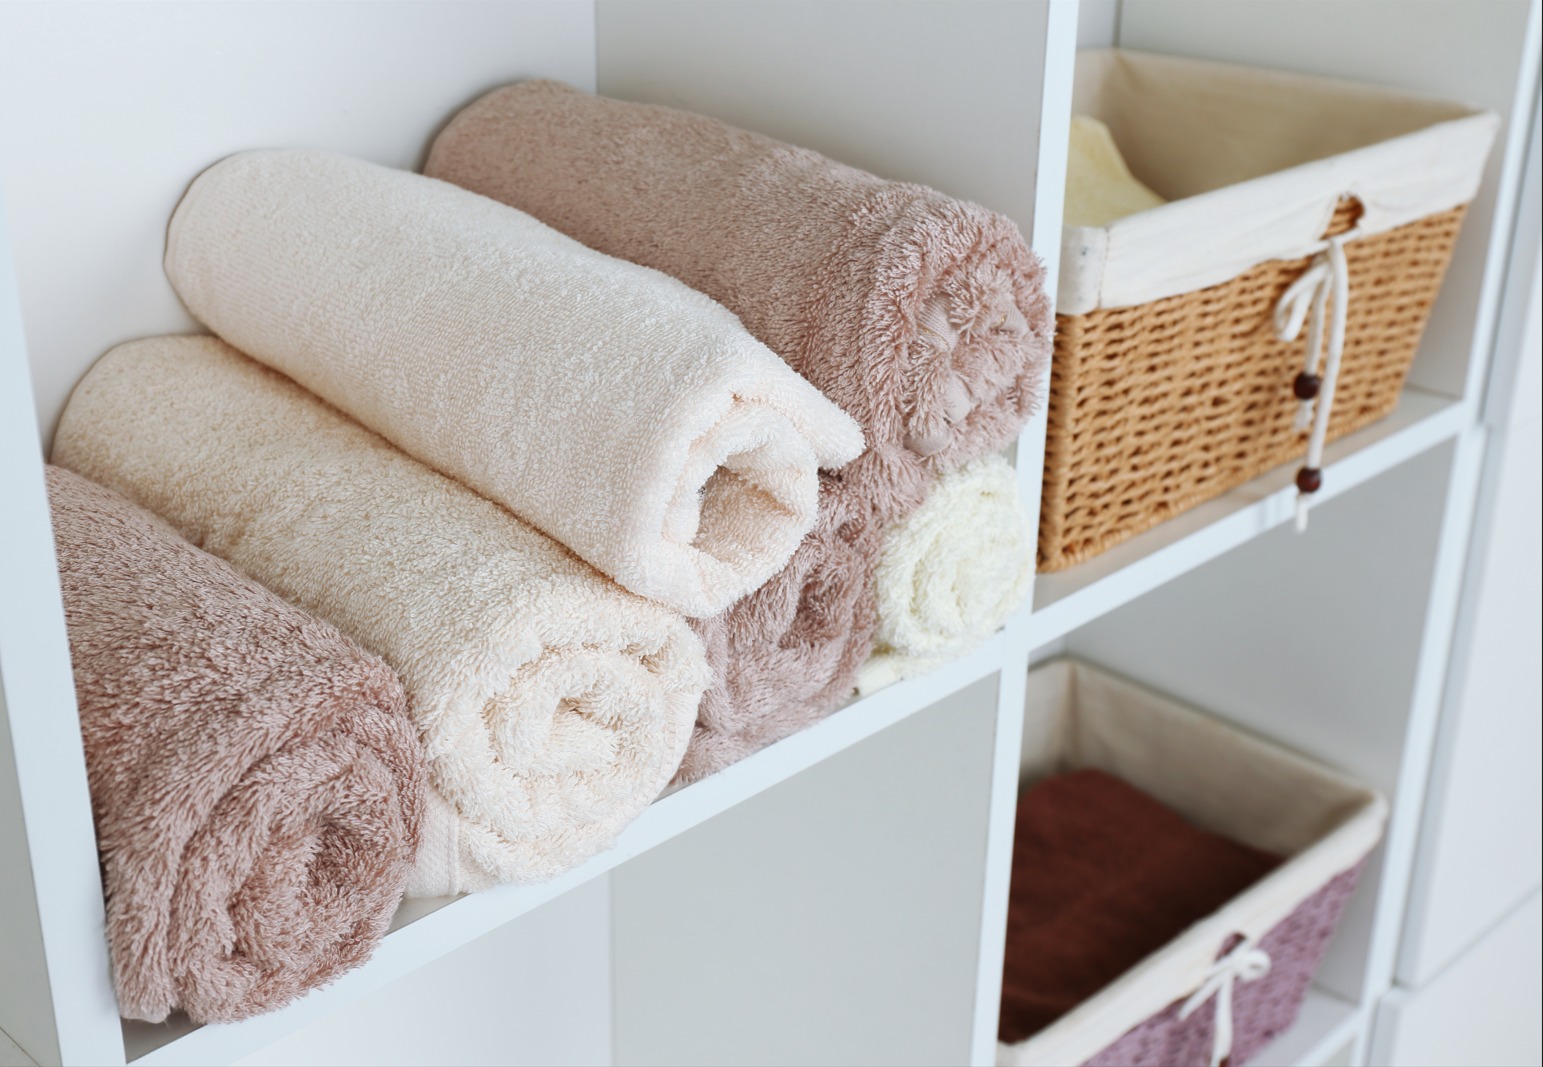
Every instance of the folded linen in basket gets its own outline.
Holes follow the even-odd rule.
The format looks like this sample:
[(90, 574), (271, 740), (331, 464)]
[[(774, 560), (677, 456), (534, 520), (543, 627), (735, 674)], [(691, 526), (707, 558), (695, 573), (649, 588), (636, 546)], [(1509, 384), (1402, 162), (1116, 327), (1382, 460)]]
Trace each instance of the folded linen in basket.
[(79, 715), (101, 859), (113, 980), (123, 1016), (158, 1023), (180, 1007), (196, 1022), (231, 1021), (276, 1008), (365, 960), (388, 928), (417, 850), (426, 775), (400, 683), (388, 667), (346, 637), (180, 537), (165, 523), (122, 497), (67, 470), (49, 467), (47, 479)]
[(789, 565), (760, 589), (715, 618), (692, 622), (704, 643), (715, 680), (701, 702), (696, 726), (678, 776), (683, 783), (705, 777), (821, 719), (852, 695), (857, 671), (872, 648), (875, 614), (873, 573), (879, 550), (879, 529), (866, 502), (846, 484), (828, 475), (823, 479), (819, 522), (796, 551)]
[(815, 519), (818, 467), (841, 467), (864, 447), (856, 424), (746, 332), (730, 312), (672, 278), (592, 251), (528, 216), (443, 182), (321, 151), (259, 151), (229, 157), (197, 177), (171, 219), (165, 263), (167, 274), (192, 314), (232, 345), (292, 378), (407, 452), (512, 510), (630, 590), (699, 617), (720, 611), (780, 570)]
[(1200, 920), (1213, 913), (1280, 865), (1281, 858), (1197, 828), (1149, 795), (1098, 769), (1083, 769), (1049, 777), (1030, 788), (1019, 800), (1014, 847), (1006, 954), (999, 1031), (1002, 1042), (1016, 1043), (1042, 1030)]
[(550, 878), (601, 850), (662, 791), (681, 760), (709, 676), (700, 643), (681, 616), (621, 589), (546, 536), (460, 484), (429, 469), (282, 377), (211, 337), (167, 337), (114, 348), (78, 385), (59, 424), (55, 457), (160, 513), (190, 538), (351, 635), (401, 673), (437, 793), (431, 795), (420, 856), (408, 893), (434, 895), (475, 890), (499, 881), (533, 882)]
[(727, 305), (750, 330), (862, 425), (870, 449), (842, 478), (876, 484), (869, 493), (886, 521), (917, 505), (937, 472), (1008, 445), (1040, 398), (1037, 382), (1048, 363), (1053, 322), (1040, 264), (1010, 219), (917, 185), (890, 182), (801, 149), (699, 115), (593, 96), (554, 82), (536, 79), (497, 90), (468, 106), (450, 122), (432, 146), (425, 172), (512, 205), (594, 248), (669, 273)]
[(1071, 120), (1065, 187), (1063, 224), (1072, 227), (1106, 227), (1113, 221), (1165, 204), (1165, 200), (1142, 183), (1131, 173), (1108, 127), (1098, 119), (1084, 115), (1074, 115)]
[(959, 656), (1000, 628), (1026, 596), (1035, 568), (1035, 536), (1018, 490), (1016, 471), (1003, 455), (995, 455), (975, 460), (942, 476), (924, 505), (886, 530), (876, 575), (878, 621), (874, 654), (858, 674), (858, 691), (866, 694)]

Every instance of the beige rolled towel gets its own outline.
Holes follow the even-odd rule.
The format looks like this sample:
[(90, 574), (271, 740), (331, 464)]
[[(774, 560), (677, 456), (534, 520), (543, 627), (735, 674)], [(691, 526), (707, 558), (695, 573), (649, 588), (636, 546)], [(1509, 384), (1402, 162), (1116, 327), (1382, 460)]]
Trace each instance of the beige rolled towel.
[(211, 337), (166, 337), (125, 344), (106, 355), (77, 386), (58, 428), (53, 458), (162, 515), (187, 537), (338, 628), (387, 661), (402, 677), (439, 799), (431, 802), (410, 894), (437, 895), (478, 889), (500, 881), (544, 881), (601, 850), (665, 787), (684, 753), (702, 692), (711, 679), (700, 643), (679, 614), (622, 590), (553, 541), (491, 502), (412, 459), (290, 382)]
[(165, 263), (167, 275), (193, 315), (233, 346), (282, 372), (412, 455), (502, 504), (632, 591), (698, 617), (717, 613), (779, 571), (816, 520), (819, 467), (838, 468), (863, 451), (858, 425), (749, 334), (729, 311), (671, 277), (597, 253), (520, 212), (443, 182), (321, 151), (260, 151), (231, 156), (196, 178), (171, 220)]
[(928, 499), (917, 511), (887, 528), (877, 570), (878, 624), (875, 652), (858, 673), (858, 691), (866, 694), (959, 656), (1001, 627), (1026, 596), (1034, 574), (1035, 536), (1018, 489), (1016, 471), (1002, 455), (977, 459), (939, 478)]
[(1132, 175), (1106, 124), (1087, 115), (1072, 116), (1064, 204), (1064, 223), (1069, 226), (1086, 227), (1104, 227), (1118, 219), (1162, 205), (1167, 202)]

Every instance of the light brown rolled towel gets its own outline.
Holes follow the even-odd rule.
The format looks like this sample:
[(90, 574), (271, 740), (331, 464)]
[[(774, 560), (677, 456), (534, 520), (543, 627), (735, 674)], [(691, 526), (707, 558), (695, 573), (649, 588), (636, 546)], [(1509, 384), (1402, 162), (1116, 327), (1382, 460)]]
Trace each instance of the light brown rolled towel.
[(874, 573), (881, 545), (880, 528), (864, 501), (846, 484), (827, 475), (822, 482), (819, 524), (797, 549), (790, 564), (767, 584), (715, 618), (692, 622), (705, 647), (715, 680), (702, 701), (693, 735), (678, 776), (683, 783), (700, 779), (806, 727), (830, 713), (852, 695), (858, 672), (872, 649), (877, 615)]
[(596, 252), (519, 212), (446, 183), (329, 152), (253, 151), (221, 160), (195, 179), (169, 224), (166, 275), (193, 315), (237, 349), (286, 375), (414, 457), (504, 506), (631, 591), (694, 617), (718, 613), (781, 569), (815, 521), (819, 468), (838, 467), (862, 452), (858, 425), (746, 331), (730, 312), (673, 278)]
[(54, 457), (151, 507), (189, 537), (352, 636), (400, 672), (427, 755), (432, 784), (418, 865), (407, 887), (410, 895), (432, 896), (483, 889), (495, 883), (544, 881), (603, 850), (667, 785), (681, 761), (709, 675), (700, 643), (680, 614), (625, 591), (551, 539), (492, 502), (420, 463), (280, 375), (211, 337), (162, 337), (121, 345), (103, 357), (77, 386), (57, 429)]
[(116, 494), (64, 469), (49, 467), (47, 479), (79, 712), (103, 873), (113, 976), (122, 1015), (157, 1023), (179, 1008), (196, 1022), (231, 1021), (278, 1007), (365, 960), (388, 928), (417, 850), (426, 776), (401, 685), (388, 666), (336, 631), (185, 540), (159, 519)]
[(496, 90), (468, 106), (451, 121), (433, 145), (425, 172), (511, 205), (596, 249), (670, 274), (727, 306), (761, 340), (860, 423), (870, 447), (841, 473), (867, 496), (886, 522), (917, 506), (937, 473), (1009, 445), (1041, 398), (1039, 383), (1048, 364), (1053, 323), (1041, 266), (1010, 219), (918, 185), (890, 182), (802, 149), (689, 112), (601, 98), (552, 81), (532, 80)]

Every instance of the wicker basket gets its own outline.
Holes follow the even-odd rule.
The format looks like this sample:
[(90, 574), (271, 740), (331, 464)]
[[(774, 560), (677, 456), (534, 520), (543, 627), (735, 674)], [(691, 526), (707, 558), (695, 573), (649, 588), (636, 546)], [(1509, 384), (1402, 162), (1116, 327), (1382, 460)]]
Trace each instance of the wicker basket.
[[(1396, 406), (1496, 128), (1494, 115), (1344, 83), (1128, 52), (1106, 51), (1079, 56), (1076, 109), (1106, 121), (1138, 176), (1174, 201), (1101, 228), (1069, 227), (1065, 230), (1041, 510), (1039, 568), (1050, 572), (1071, 566), (1307, 452), (1308, 432), (1294, 427), (1293, 379), (1304, 368), (1305, 342), (1278, 340), (1272, 319), (1283, 294), (1312, 264), (1325, 238), (1352, 230), (1344, 244), (1349, 276), (1345, 348), (1326, 437), (1340, 437), (1389, 414)], [(1154, 136), (1164, 112), (1206, 115), (1208, 126), (1173, 124), (1172, 136)]]
[[(1202, 920), (1065, 1016), (1023, 1042), (999, 1047), (998, 1063), (1014, 1067), (1078, 1064), (1136, 1067), (1205, 1067), (1218, 1050), (1216, 1024), (1224, 995), (1233, 1025), (1227, 1055), (1242, 1064), (1292, 1025), (1355, 885), (1360, 866), (1381, 835), (1388, 807), (1382, 797), (1341, 775), (1083, 663), (1059, 660), (1031, 673), (1025, 724), (1025, 777), (1030, 778), (1093, 766), (1136, 786), (1203, 828), (1287, 858), (1281, 866), (1210, 917)], [(1214, 982), (1219, 962), (1228, 960), (1244, 941), (1270, 958), (1267, 973), (1229, 980), (1225, 992)], [(1193, 996), (1199, 1010), (1183, 1010)], [(1210, 993), (1194, 996), (1211, 981)]]

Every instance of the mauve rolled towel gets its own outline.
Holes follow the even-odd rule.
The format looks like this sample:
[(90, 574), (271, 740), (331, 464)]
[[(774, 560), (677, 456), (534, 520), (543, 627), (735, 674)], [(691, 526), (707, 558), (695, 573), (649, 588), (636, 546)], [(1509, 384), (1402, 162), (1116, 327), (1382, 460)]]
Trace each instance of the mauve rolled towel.
[(1199, 920), (1211, 914), (1276, 868), (1282, 859), (1195, 827), (1155, 799), (1101, 770), (1083, 769), (1050, 777), (1030, 788), (1018, 802), (999, 1037), (1014, 1044), (1044, 1029)]
[(183, 539), (162, 521), (111, 491), (61, 468), (49, 467), (47, 478), (82, 733), (103, 873), (113, 976), (122, 1015), (158, 1023), (179, 1008), (196, 1022), (231, 1021), (273, 1009), (365, 960), (385, 932), (415, 857), (424, 803), (425, 769), (400, 682), (385, 664), (339, 633)]
[(917, 506), (937, 473), (1010, 444), (1040, 399), (1037, 385), (1048, 362), (1053, 324), (1041, 266), (1010, 219), (918, 185), (890, 182), (802, 149), (692, 113), (598, 97), (552, 81), (533, 80), (495, 90), (461, 111), (434, 141), (425, 172), (518, 208), (599, 251), (666, 272), (724, 304), (761, 340), (860, 423), (870, 447), (842, 476), (861, 485), (886, 522)]
[(715, 618), (693, 621), (713, 672), (713, 683), (704, 696), (677, 780), (687, 782), (702, 778), (814, 723), (841, 705), (854, 691), (858, 671), (872, 650), (877, 617), (874, 573), (881, 545), (880, 529), (863, 500), (849, 486), (827, 475), (822, 480), (819, 521), (797, 550), (788, 566), (761, 588)]

